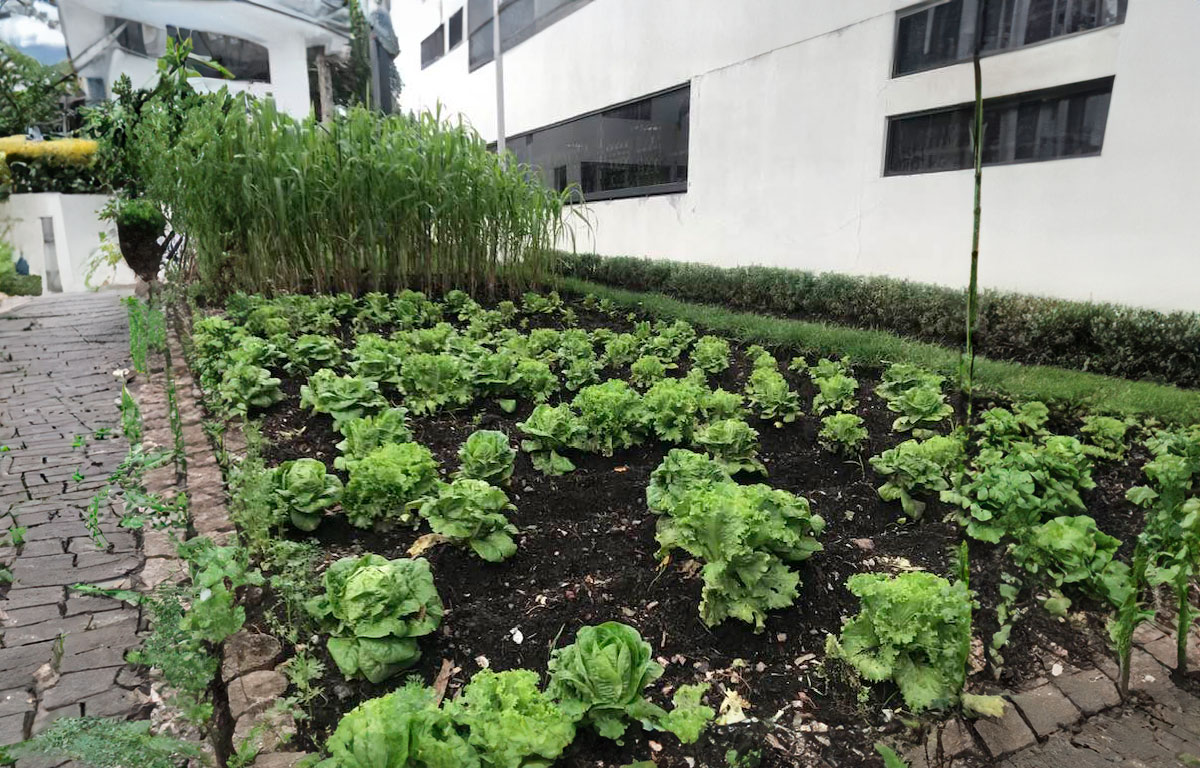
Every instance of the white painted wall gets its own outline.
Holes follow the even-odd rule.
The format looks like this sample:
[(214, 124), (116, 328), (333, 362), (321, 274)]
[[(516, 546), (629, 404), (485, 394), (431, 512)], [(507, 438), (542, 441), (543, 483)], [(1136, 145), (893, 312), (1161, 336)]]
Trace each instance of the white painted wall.
[[(883, 177), (886, 116), (965, 102), (974, 98), (971, 65), (961, 64), (894, 79), (890, 77), (895, 10), (913, 5), (907, 0), (742, 0), (596, 0), (505, 53), (508, 134), (515, 134), (678, 84), (692, 83), (688, 193), (591, 204), (594, 230), (582, 234), (578, 247), (606, 254), (636, 254), (730, 265), (751, 263), (857, 274), (880, 274), (954, 286), (965, 286), (971, 237), (972, 171)], [(984, 58), (985, 98), (1116, 75), (1102, 156), (984, 168), (981, 283), (990, 288), (1169, 309), (1200, 310), (1200, 261), (1189, 215), (1200, 208), (1200, 143), (1190, 138), (1200, 124), (1200, 45), (1200, 4), (1192, 0), (1130, 0), (1125, 24)], [(461, 112), (489, 140), (495, 136), (493, 65), (468, 73), (466, 43), (421, 71), (418, 42), (464, 3), (457, 0), (401, 0), (393, 11), (401, 41), (402, 102), (411, 109), (444, 103), (448, 112)]]
[(43, 275), (43, 293), (50, 293), (46, 278), (47, 263), (42, 224), (42, 217), (53, 218), (55, 261), (48, 266), (58, 271), (63, 293), (81, 292), (107, 285), (132, 285), (137, 279), (122, 260), (115, 269), (101, 268), (92, 277), (90, 286), (85, 282), (89, 261), (100, 248), (102, 231), (115, 241), (115, 233), (111, 224), (100, 219), (99, 211), (108, 200), (106, 195), (88, 194), (34, 193), (13, 195), (0, 204), (0, 237), (14, 245), (17, 256), (24, 256), (30, 267), (30, 274)]

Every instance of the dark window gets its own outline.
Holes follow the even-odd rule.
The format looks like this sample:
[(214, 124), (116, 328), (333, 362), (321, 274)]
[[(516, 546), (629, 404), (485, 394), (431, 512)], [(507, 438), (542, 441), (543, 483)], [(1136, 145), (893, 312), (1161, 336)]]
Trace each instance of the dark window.
[[(166, 34), (177, 41), (192, 39), (193, 54), (200, 59), (209, 59), (225, 68), (238, 80), (270, 82), (268, 51), (264, 46), (247, 40), (225, 35), (168, 26)], [(193, 61), (192, 65), (202, 76), (219, 78), (225, 75), (218, 69)]]
[(520, 161), (528, 164), (541, 174), (547, 184), (560, 191), (576, 184), (588, 201), (686, 191), (688, 157), (690, 86), (683, 87), (557, 124), (509, 139), (507, 146)]
[[(1101, 152), (1113, 82), (1112, 77), (1063, 87), (984, 101), (983, 162), (992, 165), (1097, 155)], [(885, 176), (965, 169), (973, 166), (972, 141), (974, 106), (967, 104), (934, 111), (889, 117)]]
[(107, 24), (110, 32), (124, 24), (124, 27), (115, 40), (120, 47), (131, 52), (145, 55), (147, 51), (145, 45), (142, 23), (122, 18), (108, 17)]
[(448, 35), (447, 50), (452, 50), (462, 42), (463, 34), (463, 9), (459, 8), (449, 19), (447, 29)]
[(981, 34), (980, 53), (997, 53), (1054, 38), (1124, 22), (1127, 0), (943, 0), (898, 13), (893, 70), (896, 76), (968, 60), (973, 56), (977, 34)]
[(421, 52), (421, 63), (422, 69), (428, 66), (443, 56), (445, 52), (445, 47), (444, 28), (440, 24), (434, 31), (421, 42), (420, 50)]
[[(589, 0), (502, 0), (500, 12), (501, 42), (504, 51), (516, 45), (586, 4)], [(469, 66), (472, 70), (492, 60), (493, 56), (492, 0), (469, 0), (468, 7), (469, 49)]]

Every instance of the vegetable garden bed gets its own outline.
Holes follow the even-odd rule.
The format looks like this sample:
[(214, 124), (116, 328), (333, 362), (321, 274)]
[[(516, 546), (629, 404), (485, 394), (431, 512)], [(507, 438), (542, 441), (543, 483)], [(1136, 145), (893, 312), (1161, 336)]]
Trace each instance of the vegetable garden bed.
[[(956, 581), (965, 540), (976, 607), (966, 689), (978, 693), (1017, 688), (1043, 676), (1052, 662), (1088, 663), (1106, 651), (1107, 605), (1098, 560), (1092, 579), (1062, 586), (1071, 608), (1056, 618), (1040, 604), (1059, 595), (1044, 578), (1024, 574), (1019, 597), (1005, 606), (1020, 613), (1001, 657), (989, 659), (983, 648), (1001, 625), (996, 613), (1007, 576), (1021, 573), (1006, 545), (966, 536), (957, 506), (914, 488), (914, 506), (881, 499), (878, 489), (887, 479), (868, 460), (920, 434), (950, 435), (965, 405), (939, 393), (904, 432), (893, 426), (911, 412), (896, 404), (897, 371), (880, 395), (881, 370), (839, 370), (836, 362), (772, 360), (764, 350), (732, 343), (726, 368), (716, 343), (709, 373), (699, 370), (695, 330), (678, 324), (657, 326), (594, 301), (567, 305), (542, 297), (485, 310), (459, 293), (436, 305), (413, 296), (264, 300), (235, 296), (226, 317), (196, 322), (194, 364), (217, 409), (260, 417), (261, 442), (252, 438), (250, 457), (233, 475), (234, 511), (244, 539), (272, 579), (249, 611), (248, 624), (291, 641), (290, 650), (325, 665), (307, 676), (301, 746), (320, 752), (344, 715), (359, 704), (399, 688), (409, 674), (444, 691), (448, 702), (478, 670), (533, 670), (544, 682), (552, 652), (570, 645), (582, 627), (618, 621), (636, 628), (664, 670), (645, 695), (666, 710), (681, 685), (708, 684), (705, 700), (719, 718), (693, 744), (632, 722), (620, 742), (597, 733), (604, 729), (584, 716), (557, 766), (619, 766), (645, 759), (661, 766), (753, 765), (748, 756), (760, 755), (764, 766), (877, 764), (874, 743), (910, 739), (905, 698), (895, 684), (860, 682), (846, 662), (828, 658), (828, 642), (861, 607), (845, 583), (854, 574), (928, 572)], [(647, 508), (647, 491), (671, 449), (703, 450), (702, 428), (729, 406), (683, 406), (665, 395), (646, 416), (647, 393), (664, 379), (743, 395), (754, 380), (759, 394), (737, 410), (757, 433), (757, 459), (766, 471), (731, 474), (743, 488), (758, 483), (799, 496), (754, 503), (787, 507), (788, 535), (801, 532), (781, 568), (799, 577), (796, 598), (786, 607), (726, 605), (747, 619), (720, 618), (721, 592), (709, 596), (707, 623), (700, 612), (707, 571), (694, 543), (658, 553), (677, 514)], [(414, 637), (421, 658), (381, 681), (347, 678), (326, 646), (331, 624), (298, 607), (326, 593), (314, 575), (339, 560), (373, 553), (389, 560), (408, 558), (415, 545), (427, 562), (444, 611), (436, 628)], [(507, 495), (515, 554), (489, 563), (507, 548), (504, 535), (468, 546), (430, 540), (429, 500), (448, 495), (432, 482), (411, 490), (409, 507), (382, 478), (390, 469), (352, 436), (354, 417), (406, 405), (411, 442), (429, 449), (440, 482), (450, 484), (460, 466), (460, 447), (477, 430), (501, 431), (518, 450), (510, 479), (490, 478)], [(1145, 514), (1124, 496), (1139, 480), (1147, 453), (1132, 433), (1119, 439), (1122, 458), (1101, 458), (1095, 434), (1081, 434), (1079, 422), (1019, 408), (994, 413), (981, 439), (1005, 440), (1007, 452), (1061, 438), (1072, 463), (1095, 482), (1075, 478), (1084, 509), (1060, 509), (1058, 515), (1084, 514), (1121, 543), (1116, 558), (1127, 561)], [(574, 403), (581, 388), (633, 378), (635, 386), (613, 385), (595, 417), (558, 452), (530, 425), (538, 389), (549, 406)], [(544, 389), (485, 359), (507, 345), (547, 364), (557, 385)], [(289, 490), (279, 465), (314, 458), (330, 476), (322, 492)], [(857, 448), (841, 451), (822, 431), (822, 418), (841, 412), (857, 415), (866, 434)], [(711, 452), (747, 469), (755, 460), (744, 444), (704, 431)], [(446, 355), (459, 363), (418, 371), (405, 369), (405, 359)], [(356, 384), (321, 383), (323, 367), (360, 378)], [(777, 370), (788, 390), (770, 392), (757, 370)], [(743, 504), (742, 492), (718, 484), (725, 504)], [(637, 360), (645, 355), (677, 367), (661, 372)], [(561, 475), (543, 472), (564, 458), (575, 468)], [(627, 332), (635, 342), (629, 350), (606, 343)], [(814, 416), (814, 397), (829, 410)], [(798, 556), (816, 540), (820, 551)], [(429, 623), (426, 609), (410, 621)]]

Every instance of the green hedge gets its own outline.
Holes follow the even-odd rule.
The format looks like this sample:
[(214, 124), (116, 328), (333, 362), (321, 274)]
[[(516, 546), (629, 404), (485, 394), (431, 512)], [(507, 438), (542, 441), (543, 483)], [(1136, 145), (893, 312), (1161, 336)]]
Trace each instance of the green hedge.
[[(722, 307), (686, 302), (659, 294), (628, 291), (567, 277), (561, 288), (571, 294), (593, 293), (627, 307), (635, 307), (656, 317), (685, 320), (697, 326), (748, 343), (760, 343), (784, 355), (802, 352), (822, 356), (848, 356), (855, 365), (879, 367), (889, 362), (908, 362), (955, 377), (960, 358), (959, 350), (907, 339), (885, 331), (857, 329), (730, 310)], [(993, 394), (1012, 401), (1039, 400), (1060, 410), (1080, 410), (1124, 416), (1153, 417), (1168, 423), (1200, 423), (1200, 392), (1167, 385), (1111, 377), (1048, 366), (1032, 366), (980, 358), (976, 361), (976, 384), (982, 394)]]
[(42, 292), (42, 279), (40, 275), (18, 275), (14, 274), (0, 279), (0, 293), (15, 296), (39, 296)]
[[(567, 275), (625, 289), (662, 293), (677, 298), (763, 313), (881, 330), (946, 346), (961, 347), (964, 335), (965, 291), (881, 277), (861, 277), (756, 266), (724, 268), (694, 263), (581, 254), (563, 254), (563, 269)], [(981, 294), (977, 351), (994, 359), (1071, 368), (1131, 379), (1145, 379), (1200, 388), (1200, 313), (1164, 313), (1109, 304), (1078, 302), (988, 291)]]

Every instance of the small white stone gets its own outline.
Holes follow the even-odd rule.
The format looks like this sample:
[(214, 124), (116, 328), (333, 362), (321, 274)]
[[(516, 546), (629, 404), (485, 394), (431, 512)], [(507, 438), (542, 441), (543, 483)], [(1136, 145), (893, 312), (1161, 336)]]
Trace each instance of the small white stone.
[(515, 627), (510, 630), (511, 638), (514, 643), (519, 645), (523, 643), (524, 637), (519, 627)]
[(1056, 677), (1060, 676), (1063, 672), (1063, 667), (1061, 663), (1056, 663), (1052, 665), (1051, 672), (1052, 676)]

